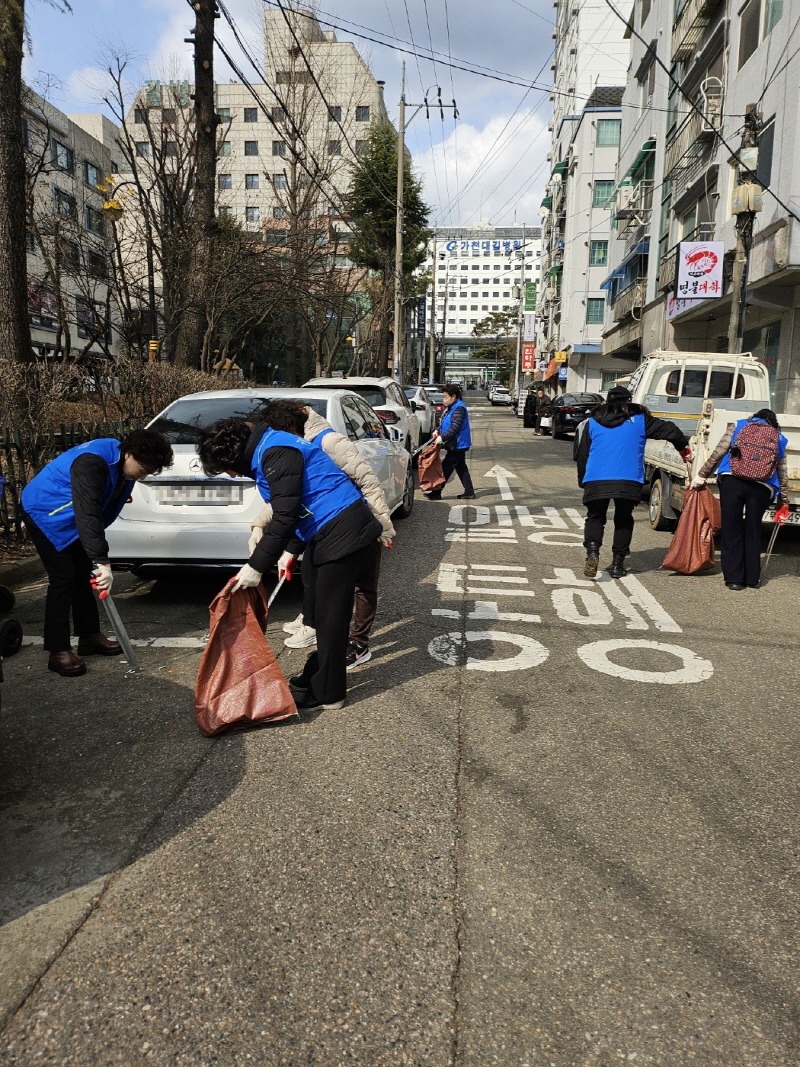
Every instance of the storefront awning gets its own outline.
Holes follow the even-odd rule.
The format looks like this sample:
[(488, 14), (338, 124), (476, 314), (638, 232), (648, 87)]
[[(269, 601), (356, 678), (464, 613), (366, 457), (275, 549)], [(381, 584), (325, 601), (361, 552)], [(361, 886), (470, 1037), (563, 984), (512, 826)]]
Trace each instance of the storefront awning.
[(561, 176), (562, 178), (566, 176), (568, 171), (568, 162), (565, 160), (556, 163), (552, 170), (551, 177), (557, 175)]
[(549, 194), (544, 196), (540, 206), (548, 210), (552, 208), (553, 201), (553, 197)]

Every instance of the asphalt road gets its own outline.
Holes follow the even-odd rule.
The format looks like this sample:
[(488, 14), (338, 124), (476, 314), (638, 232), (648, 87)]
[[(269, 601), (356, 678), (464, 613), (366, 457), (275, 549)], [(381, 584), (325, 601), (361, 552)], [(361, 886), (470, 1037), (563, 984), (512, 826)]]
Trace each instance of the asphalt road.
[[(7, 1064), (262, 1065), (266, 1067), (408, 1064), (520, 1067), (631, 1064), (787, 1067), (798, 1064), (798, 586), (800, 537), (786, 533), (762, 590), (731, 593), (718, 574), (686, 579), (658, 570), (670, 535), (651, 531), (639, 508), (629, 580), (588, 582), (582, 578), (581, 515), (569, 443), (535, 438), (509, 412), (472, 399), (476, 443), (470, 463), (480, 498), (463, 508), (452, 483), (439, 504), (420, 498), (385, 560), (373, 661), (352, 672), (348, 706), (342, 711), (212, 740), (199, 737), (192, 716), (192, 690), (210, 600), (222, 579), (196, 574), (153, 583), (120, 576), (113, 590), (132, 637), (141, 641), (142, 674), (127, 678), (119, 660), (93, 661), (81, 680), (49, 676), (41, 649), (31, 645), (7, 663), (0, 723), (3, 815), (0, 952), (0, 1062)], [(29, 636), (40, 632), (42, 584), (20, 591), (18, 613)], [(281, 625), (299, 610), (299, 588), (281, 591), (267, 633), (277, 652)], [(279, 656), (286, 675), (302, 665), (305, 653), (287, 650)]]

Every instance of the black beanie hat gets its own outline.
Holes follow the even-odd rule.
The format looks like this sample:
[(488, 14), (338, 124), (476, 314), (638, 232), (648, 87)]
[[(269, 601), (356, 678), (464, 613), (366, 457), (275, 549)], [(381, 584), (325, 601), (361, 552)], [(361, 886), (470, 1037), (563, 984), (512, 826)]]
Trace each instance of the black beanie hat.
[(608, 391), (607, 398), (608, 403), (630, 402), (632, 398), (632, 394), (626, 387), (620, 386), (615, 386)]

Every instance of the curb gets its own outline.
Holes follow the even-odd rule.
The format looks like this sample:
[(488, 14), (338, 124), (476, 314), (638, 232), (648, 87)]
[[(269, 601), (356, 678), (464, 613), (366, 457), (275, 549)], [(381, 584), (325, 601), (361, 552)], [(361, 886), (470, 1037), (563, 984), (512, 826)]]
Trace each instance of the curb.
[(16, 562), (7, 564), (0, 564), (0, 584), (14, 587), (39, 578), (46, 572), (39, 556), (32, 556)]

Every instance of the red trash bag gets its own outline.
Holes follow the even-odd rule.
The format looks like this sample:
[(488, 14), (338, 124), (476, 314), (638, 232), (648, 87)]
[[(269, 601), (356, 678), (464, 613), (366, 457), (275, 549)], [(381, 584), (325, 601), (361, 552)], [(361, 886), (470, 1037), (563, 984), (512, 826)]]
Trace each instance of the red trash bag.
[(419, 485), (422, 492), (429, 493), (443, 488), (446, 483), (438, 447), (428, 449), (419, 455), (418, 460)]
[(206, 736), (213, 736), (233, 727), (284, 719), (298, 714), (291, 692), (264, 634), (268, 611), (267, 600), (262, 586), (234, 591), (230, 582), (217, 596), (210, 606), (210, 631), (208, 641), (200, 661), (195, 688), (195, 717), (200, 732)]
[(674, 536), (661, 567), (682, 574), (689, 575), (713, 568), (716, 563), (714, 535), (721, 527), (720, 501), (706, 488), (697, 490), (687, 490), (684, 497), (684, 506)]

